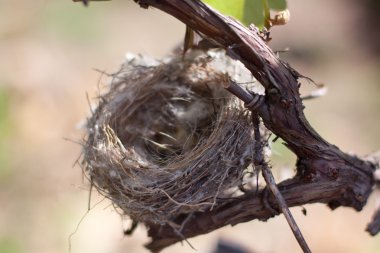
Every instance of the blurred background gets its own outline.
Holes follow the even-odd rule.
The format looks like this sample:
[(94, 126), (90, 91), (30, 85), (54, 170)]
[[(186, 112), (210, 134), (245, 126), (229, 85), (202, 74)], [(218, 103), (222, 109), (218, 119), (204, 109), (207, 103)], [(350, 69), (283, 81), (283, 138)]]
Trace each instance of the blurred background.
[[(91, 202), (92, 209), (88, 212), (89, 186), (75, 162), (81, 152), (80, 142), (85, 134), (80, 128), (90, 111), (87, 95), (92, 102), (106, 81), (96, 69), (111, 72), (117, 71), (127, 52), (147, 54), (162, 58), (183, 40), (184, 25), (157, 10), (142, 10), (132, 1), (118, 0), (91, 3), (89, 9), (70, 1), (34, 0), (0, 1), (0, 253), (43, 252), (69, 252), (69, 235), (76, 231), (71, 238), (71, 252), (101, 253), (144, 252), (143, 243), (147, 242), (144, 227), (139, 227), (133, 237), (123, 237), (123, 229), (126, 225), (114, 210), (110, 202), (94, 192)], [(329, 91), (325, 97), (306, 102), (307, 117), (320, 134), (343, 150), (364, 156), (380, 149), (380, 101), (379, 97), (380, 65), (379, 4), (377, 0), (349, 1), (340, 0), (330, 1), (326, 0), (314, 1), (288, 0), (291, 17), (289, 25), (273, 29), (271, 47), (275, 50), (291, 49), (281, 56), (301, 73), (327, 85)], [(347, 208), (340, 208), (332, 212), (322, 204), (306, 206), (308, 216), (303, 216), (300, 207), (291, 209), (313, 252), (380, 252), (380, 238), (369, 236), (364, 230), (376, 206), (376, 196), (372, 195), (363, 211), (359, 213)], [(198, 252), (211, 253), (219, 239), (238, 244), (254, 253), (301, 252), (284, 218), (280, 216), (265, 222), (255, 221), (221, 229), (210, 234), (189, 240)], [(279, 179), (293, 171), (294, 157), (281, 146), (276, 146), (274, 155), (275, 173)], [(162, 252), (195, 252), (188, 246), (178, 244)], [(303, 81), (303, 94), (314, 89), (313, 85)]]

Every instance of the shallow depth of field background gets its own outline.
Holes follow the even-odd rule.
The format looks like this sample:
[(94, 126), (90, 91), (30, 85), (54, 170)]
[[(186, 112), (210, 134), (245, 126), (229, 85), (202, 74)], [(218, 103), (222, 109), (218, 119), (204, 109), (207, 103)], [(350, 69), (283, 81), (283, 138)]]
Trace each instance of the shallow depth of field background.
[[(80, 142), (84, 133), (80, 126), (90, 111), (86, 93), (94, 103), (99, 87), (105, 87), (106, 79), (93, 69), (116, 72), (126, 52), (141, 53), (162, 57), (183, 40), (184, 25), (167, 15), (155, 10), (143, 10), (131, 1), (121, 0), (93, 3), (87, 8), (71, 1), (27, 0), (12, 1), (0, 0), (0, 253), (38, 252), (42, 253), (69, 252), (68, 239), (87, 210), (89, 187), (78, 165), (73, 167), (81, 151)], [(325, 97), (306, 102), (306, 113), (311, 123), (325, 138), (345, 151), (361, 155), (368, 154), (380, 149), (380, 71), (380, 58), (375, 47), (379, 24), (370, 21), (368, 9), (364, 8), (368, 1), (314, 1), (288, 0), (292, 20), (288, 25), (273, 29), (273, 50), (291, 49), (283, 55), (299, 72), (327, 85), (329, 90)], [(376, 205), (376, 198), (373, 194), (363, 212), (358, 213), (349, 208), (340, 208), (333, 212), (321, 204), (306, 206), (307, 216), (303, 216), (300, 208), (293, 208), (292, 211), (313, 251), (327, 253), (380, 252), (380, 237), (370, 237), (364, 230)], [(122, 220), (109, 202), (94, 192), (91, 202), (92, 209), (85, 217), (71, 240), (71, 252), (102, 253), (147, 252), (142, 245), (147, 241), (144, 228), (140, 227), (131, 238), (123, 237), (122, 230), (129, 223)], [(199, 253), (211, 253), (218, 239), (223, 239), (239, 244), (255, 253), (301, 252), (282, 216), (263, 222), (255, 221), (221, 229), (208, 235), (189, 240)], [(279, 178), (292, 172), (294, 157), (277, 145), (274, 156), (275, 174)], [(179, 244), (162, 252), (195, 252), (185, 244)], [(303, 81), (304, 93), (311, 91), (314, 86)]]

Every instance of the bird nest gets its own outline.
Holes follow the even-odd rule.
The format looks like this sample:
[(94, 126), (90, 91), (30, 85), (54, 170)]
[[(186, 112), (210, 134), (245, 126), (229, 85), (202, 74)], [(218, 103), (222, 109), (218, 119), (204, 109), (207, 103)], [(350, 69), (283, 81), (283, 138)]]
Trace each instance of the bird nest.
[(233, 78), (247, 82), (250, 90), (257, 90), (257, 83), (253, 82), (250, 74), (242, 65), (230, 59), (221, 51), (208, 52), (194, 51), (187, 54), (185, 59), (174, 56), (160, 62), (141, 56), (129, 55), (126, 62), (118, 73), (114, 74), (108, 92), (100, 97), (97, 108), (87, 122), (87, 135), (83, 150), (83, 163), (84, 171), (98, 191), (109, 199), (126, 214), (134, 220), (146, 223), (167, 224), (179, 215), (209, 210), (222, 203), (224, 198), (230, 198), (239, 194), (238, 188), (254, 174), (249, 166), (252, 160), (254, 143), (250, 115), (239, 100), (228, 93), (223, 87)]

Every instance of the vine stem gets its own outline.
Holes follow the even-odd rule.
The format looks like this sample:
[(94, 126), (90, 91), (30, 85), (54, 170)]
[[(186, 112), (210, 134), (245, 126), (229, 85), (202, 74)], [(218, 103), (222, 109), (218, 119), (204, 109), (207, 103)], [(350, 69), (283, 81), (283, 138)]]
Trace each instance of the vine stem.
[(304, 253), (311, 253), (311, 251), (299, 228), (288, 207), (285, 200), (277, 186), (273, 175), (268, 165), (265, 160), (263, 150), (263, 143), (261, 140), (260, 127), (260, 120), (257, 112), (252, 111), (252, 119), (254, 131), (255, 145), (255, 155), (254, 162), (255, 166), (260, 166), (261, 170), (266, 183), (276, 200), (276, 201), (285, 217), (295, 237), (298, 242)]
[[(267, 128), (283, 140), (286, 146), (297, 155), (296, 175), (292, 178), (275, 185), (286, 201), (287, 206), (296, 206), (314, 203), (325, 203), (332, 209), (342, 206), (351, 207), (359, 211), (366, 205), (368, 197), (373, 191), (374, 180), (373, 171), (380, 166), (343, 152), (339, 148), (325, 140), (312, 127), (307, 120), (303, 112), (304, 107), (299, 92), (299, 84), (298, 79), (303, 77), (286, 63), (279, 59), (275, 53), (269, 48), (258, 29), (253, 26), (247, 28), (232, 18), (223, 15), (198, 0), (133, 0), (144, 8), (153, 7), (165, 12), (186, 24), (195, 31), (226, 49), (231, 57), (240, 61), (265, 88), (265, 94), (252, 105), (252, 110), (257, 112)], [(276, 215), (262, 204), (263, 191), (259, 191), (256, 198), (249, 194), (220, 203), (212, 210), (201, 212), (195, 212), (184, 222), (185, 216), (172, 217), (175, 224), (184, 224), (180, 236), (170, 225), (146, 224), (151, 242), (145, 246), (153, 252), (158, 252), (164, 248), (182, 240), (210, 232), (227, 225), (234, 225), (256, 219), (265, 220)], [(226, 88), (249, 105), (252, 100), (245, 101), (244, 94), (233, 92), (233, 87)], [(275, 199), (271, 198), (267, 201), (272, 205), (276, 205)]]
[(262, 169), (262, 173), (267, 185), (274, 196), (278, 205), (279, 205), (281, 210), (287, 221), (295, 237), (303, 251), (303, 252), (307, 253), (311, 253), (312, 252), (302, 234), (302, 233), (292, 215), (283, 197), (276, 184), (275, 180), (271, 171), (268, 167), (269, 166), (264, 166)]

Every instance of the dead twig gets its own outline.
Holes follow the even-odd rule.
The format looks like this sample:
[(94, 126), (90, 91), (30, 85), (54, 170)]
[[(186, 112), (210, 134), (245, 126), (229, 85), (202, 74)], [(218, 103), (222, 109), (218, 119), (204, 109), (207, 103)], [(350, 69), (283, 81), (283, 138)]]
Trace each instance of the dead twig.
[(366, 231), (370, 233), (373, 236), (377, 235), (380, 231), (380, 207), (375, 213), (372, 218), (372, 220), (367, 226)]
[[(266, 127), (276, 135), (283, 139), (287, 147), (297, 155), (297, 173), (294, 178), (280, 183), (278, 186), (288, 206), (301, 205), (318, 202), (327, 204), (330, 208), (334, 209), (340, 206), (348, 206), (358, 210), (362, 209), (373, 190), (374, 179), (373, 175), (376, 165), (343, 152), (339, 148), (323, 139), (310, 125), (303, 112), (304, 107), (299, 92), (299, 84), (298, 79), (303, 77), (277, 57), (260, 35), (257, 28), (253, 26), (249, 29), (238, 22), (215, 11), (200, 1), (192, 0), (134, 0), (144, 8), (151, 6), (161, 10), (173, 16), (183, 22), (196, 32), (209, 38), (228, 50), (228, 54), (235, 59), (241, 61), (252, 74), (265, 88), (265, 96), (260, 97), (254, 105), (248, 104), (253, 100), (245, 93), (239, 95), (239, 90), (234, 89), (234, 84), (226, 89), (240, 98), (251, 108), (256, 109)], [(241, 198), (219, 206), (215, 206), (214, 210), (203, 213), (194, 213), (190, 222), (191, 226), (184, 226), (183, 235), (187, 238), (212, 231), (220, 227), (254, 219), (266, 219), (275, 215), (265, 209), (262, 202), (246, 194)], [(167, 226), (150, 226), (149, 231), (152, 241), (147, 247), (153, 251), (157, 251), (180, 240)], [(257, 195), (261, 196), (264, 192), (260, 191)], [(248, 208), (250, 211), (241, 211)], [(180, 224), (180, 218), (176, 223)]]
[[(261, 168), (262, 173), (266, 183), (276, 200), (276, 201), (285, 217), (294, 235), (300, 246), (305, 253), (312, 253), (306, 242), (291, 213), (281, 193), (278, 188), (272, 173), (264, 157), (263, 144), (262, 138), (260, 132), (260, 120), (258, 114), (254, 111), (252, 111), (252, 119), (254, 132), (255, 146), (255, 158), (253, 162), (255, 166)], [(255, 101), (254, 95), (252, 101)]]

